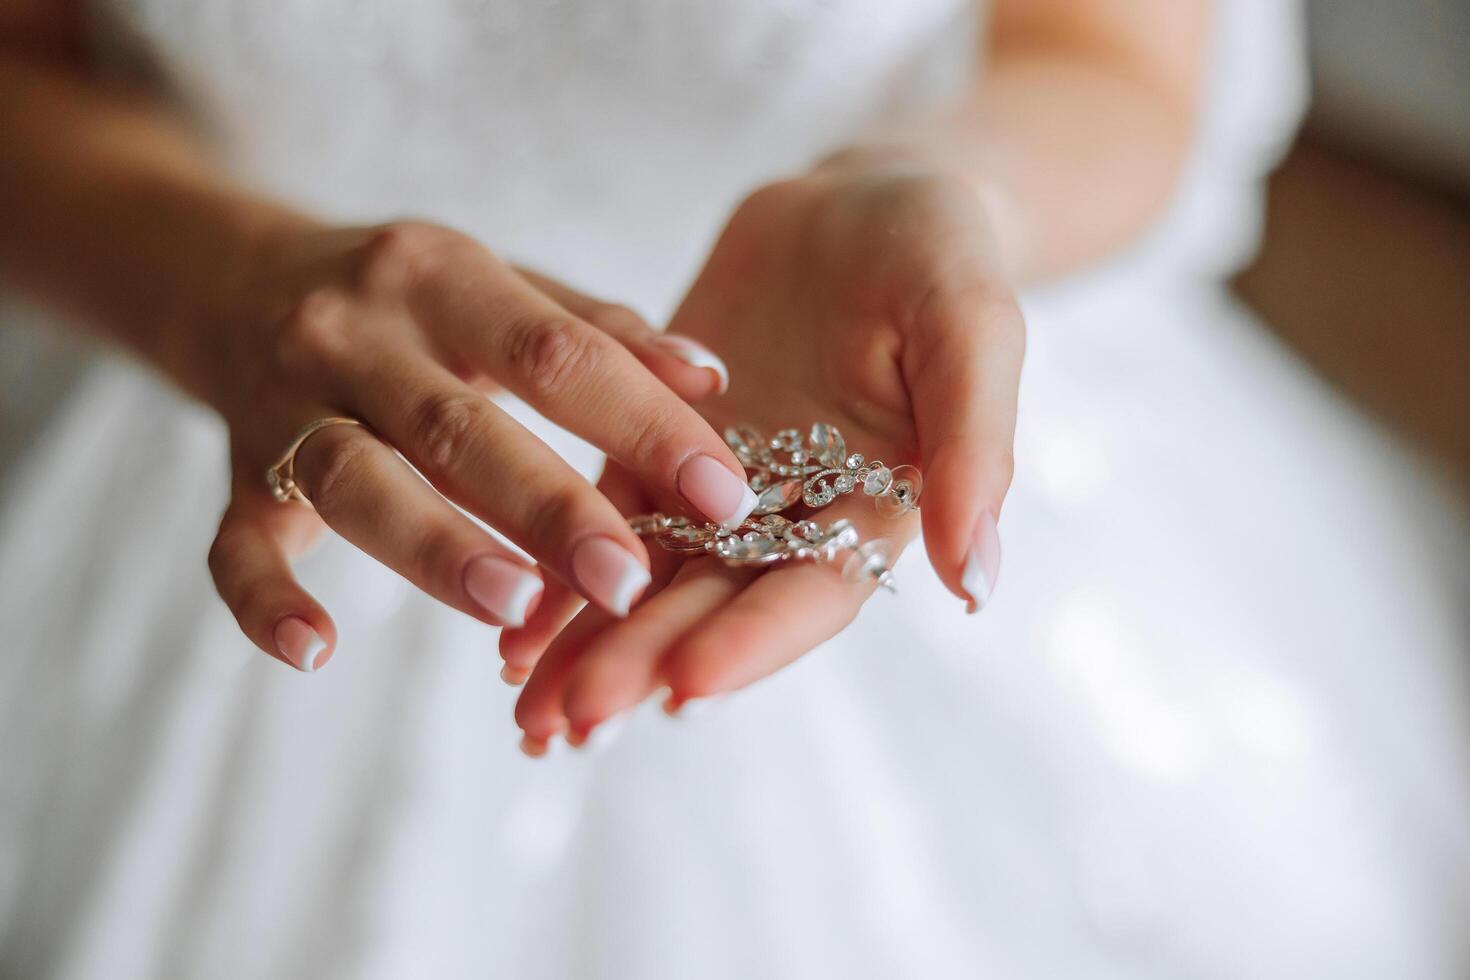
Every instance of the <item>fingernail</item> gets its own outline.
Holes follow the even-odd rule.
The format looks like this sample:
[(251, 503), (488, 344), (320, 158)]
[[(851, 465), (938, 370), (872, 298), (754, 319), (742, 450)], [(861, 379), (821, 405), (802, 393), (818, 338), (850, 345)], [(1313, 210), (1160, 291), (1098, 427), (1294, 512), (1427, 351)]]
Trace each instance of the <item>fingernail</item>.
[(527, 735), (523, 735), (520, 744), (521, 751), (530, 758), (539, 758), (545, 755), (548, 749), (548, 741)]
[(288, 616), (281, 620), (275, 628), (274, 638), (278, 651), (286, 661), (306, 673), (315, 672), (321, 654), (327, 645), (307, 622), (297, 616)]
[(970, 597), (968, 612), (976, 613), (986, 605), (995, 587), (1001, 562), (1001, 545), (996, 522), (988, 510), (981, 515), (967, 553), (961, 583), (964, 590)]
[(626, 617), (632, 603), (651, 582), (651, 576), (633, 554), (609, 537), (593, 536), (581, 541), (572, 555), (572, 569), (585, 594), (617, 617)]
[(501, 679), (507, 684), (511, 686), (520, 686), (526, 681), (531, 671), (506, 664), (500, 672)]
[(521, 565), (497, 556), (482, 556), (469, 562), (464, 573), (464, 586), (467, 593), (486, 613), (509, 627), (523, 626), (534, 601), (540, 596), (544, 586), (541, 579)]
[(654, 338), (651, 343), (672, 356), (693, 367), (708, 369), (714, 372), (719, 382), (715, 394), (723, 394), (728, 390), (729, 382), (728, 371), (723, 361), (709, 349), (689, 338), (674, 334), (663, 334)]
[(680, 465), (676, 481), (680, 493), (709, 520), (729, 529), (737, 528), (756, 506), (757, 498), (744, 479), (736, 475), (712, 457), (705, 455), (695, 455)]

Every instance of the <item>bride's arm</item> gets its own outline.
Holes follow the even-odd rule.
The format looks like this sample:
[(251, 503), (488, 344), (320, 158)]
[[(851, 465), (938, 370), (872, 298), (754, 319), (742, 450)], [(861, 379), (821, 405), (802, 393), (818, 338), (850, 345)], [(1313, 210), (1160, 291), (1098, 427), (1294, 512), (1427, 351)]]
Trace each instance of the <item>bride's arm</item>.
[(882, 138), (873, 145), (839, 154), (838, 161), (863, 162), (892, 152), (918, 158), (944, 171), (963, 174), (980, 186), (1010, 275), (1017, 284), (1057, 276), (1105, 256), (1145, 230), (1167, 202), (1194, 133), (1197, 95), (1206, 60), (1213, 5), (1207, 0), (993, 0), (982, 66), (970, 95), (939, 117)]
[(305, 223), (285, 210), (250, 196), (224, 182), (186, 126), (153, 94), (99, 82), (86, 67), (80, 6), (44, 0), (0, 1), (0, 151), (0, 273), (10, 286), (68, 314), (153, 363), (196, 396), (209, 400), (213, 392), (201, 346), (206, 342), (199, 312), (218, 307), (257, 242), (277, 227)]
[[(624, 615), (648, 579), (646, 550), (616, 508), (554, 452), (483, 396), (498, 384), (629, 466), (652, 487), (718, 522), (742, 518), (754, 502), (731, 450), (683, 399), (710, 394), (722, 383), (719, 362), (690, 342), (662, 341), (636, 315), (513, 268), (464, 235), (422, 222), (397, 222), (375, 228), (334, 228), (254, 195), (230, 181), (177, 115), (153, 93), (104, 82), (87, 67), (80, 1), (0, 0), (0, 280), (135, 351), (221, 414), (230, 429), (234, 495), (209, 558), (216, 585), (248, 636), (269, 654), (307, 671), (327, 660), (336, 641), (332, 619), (292, 578), (286, 558), (325, 524), (436, 598), (492, 625), (523, 622), (543, 587), (539, 573), (444, 500), (450, 498), (528, 551), (572, 589), (616, 615)], [(330, 426), (301, 446), (294, 475), (316, 510), (271, 499), (265, 470), (307, 423), (329, 416), (352, 416), (371, 427)]]

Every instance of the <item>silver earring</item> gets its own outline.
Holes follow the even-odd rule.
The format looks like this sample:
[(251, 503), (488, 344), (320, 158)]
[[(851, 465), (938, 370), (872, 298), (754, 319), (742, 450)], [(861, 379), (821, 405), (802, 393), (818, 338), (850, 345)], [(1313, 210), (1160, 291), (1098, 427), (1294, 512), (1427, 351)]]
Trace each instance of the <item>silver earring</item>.
[(708, 554), (734, 567), (758, 567), (793, 561), (805, 561), (830, 564), (844, 559), (842, 578), (854, 584), (870, 580), (891, 591), (895, 591), (890, 567), (893, 548), (886, 538), (862, 542), (855, 527), (844, 518), (825, 527), (812, 520), (793, 521), (776, 514), (752, 516), (732, 531), (714, 523), (697, 523), (686, 517), (656, 513), (629, 518), (629, 526), (636, 534), (650, 538), (663, 549), (685, 555)]
[(885, 517), (896, 518), (917, 508), (922, 490), (922, 476), (917, 468), (905, 464), (891, 469), (879, 460), (868, 461), (861, 453), (848, 453), (841, 431), (827, 423), (814, 423), (804, 441), (798, 429), (783, 429), (769, 440), (751, 425), (734, 426), (725, 430), (724, 438), (748, 472), (748, 483), (757, 496), (756, 515), (772, 514), (794, 506), (799, 501), (814, 509), (826, 506), (840, 496), (861, 487), (865, 494), (875, 498), (875, 508)]

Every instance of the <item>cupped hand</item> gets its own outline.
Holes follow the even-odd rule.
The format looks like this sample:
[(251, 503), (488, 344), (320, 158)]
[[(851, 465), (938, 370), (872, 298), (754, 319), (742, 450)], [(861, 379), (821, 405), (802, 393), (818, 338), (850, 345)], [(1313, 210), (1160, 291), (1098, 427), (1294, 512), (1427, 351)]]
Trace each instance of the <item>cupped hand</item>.
[[(485, 396), (492, 388), (508, 388), (544, 415), (604, 450), (632, 479), (713, 521), (739, 521), (753, 504), (739, 464), (716, 432), (687, 403), (724, 387), (724, 367), (696, 342), (655, 334), (637, 315), (507, 264), (471, 239), (435, 225), (404, 223), (369, 229), (297, 228), (263, 245), (223, 315), (202, 387), (229, 424), (233, 467), (232, 498), (209, 556), (216, 586), (249, 638), (266, 652), (302, 670), (316, 669), (332, 655), (337, 635), (329, 615), (293, 578), (287, 561), (326, 525), (430, 595), (492, 626), (520, 626), (543, 594), (542, 569), (613, 617), (624, 615), (649, 581), (648, 553), (612, 502)], [(265, 473), (305, 424), (331, 415), (355, 418), (366, 426), (331, 425), (308, 437), (295, 456), (295, 481), (313, 506), (273, 499)], [(540, 566), (532, 566), (456, 508), (452, 501), (525, 550)]]
[[(763, 188), (738, 208), (669, 328), (713, 348), (730, 366), (729, 392), (700, 406), (715, 428), (747, 422), (766, 432), (824, 421), (839, 426), (850, 449), (894, 465), (916, 463), (923, 473), (922, 524), (929, 558), (946, 586), (973, 610), (987, 600), (998, 570), (999, 546), (995, 523), (1011, 477), (1016, 400), (1024, 343), (1022, 319), (997, 257), (981, 193), (969, 183), (898, 160), (838, 159), (808, 176)], [(588, 608), (561, 630), (576, 603), (554, 591), (525, 628), (502, 634), (502, 651), (514, 680), (534, 665), (515, 714), (534, 755), (558, 732), (579, 743), (598, 724), (667, 686), (670, 708), (744, 686), (780, 668), (844, 628), (873, 590), (872, 583), (853, 585), (831, 567), (794, 563), (763, 572), (728, 568), (709, 558), (682, 560), (658, 552), (649, 596), (622, 622)], [(916, 534), (920, 517), (880, 518), (870, 499), (858, 491), (815, 513), (820, 522), (851, 518), (865, 538), (886, 537), (899, 548)], [(628, 512), (677, 506), (613, 461), (603, 476), (602, 487)]]

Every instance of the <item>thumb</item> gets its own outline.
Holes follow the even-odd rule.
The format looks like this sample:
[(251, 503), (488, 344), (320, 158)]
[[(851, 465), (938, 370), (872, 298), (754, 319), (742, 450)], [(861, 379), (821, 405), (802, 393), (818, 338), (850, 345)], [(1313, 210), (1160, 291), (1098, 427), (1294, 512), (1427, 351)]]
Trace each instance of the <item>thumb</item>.
[(1011, 481), (1018, 386), (1024, 351), (1024, 323), (1013, 294), (1006, 288), (990, 285), (935, 290), (915, 317), (913, 334), (902, 355), (902, 369), (911, 395), (924, 474), (921, 511), (926, 548), (936, 572), (949, 590), (966, 601), (973, 613), (985, 604), (995, 587), (1000, 565), (1000, 544), (996, 522)]

